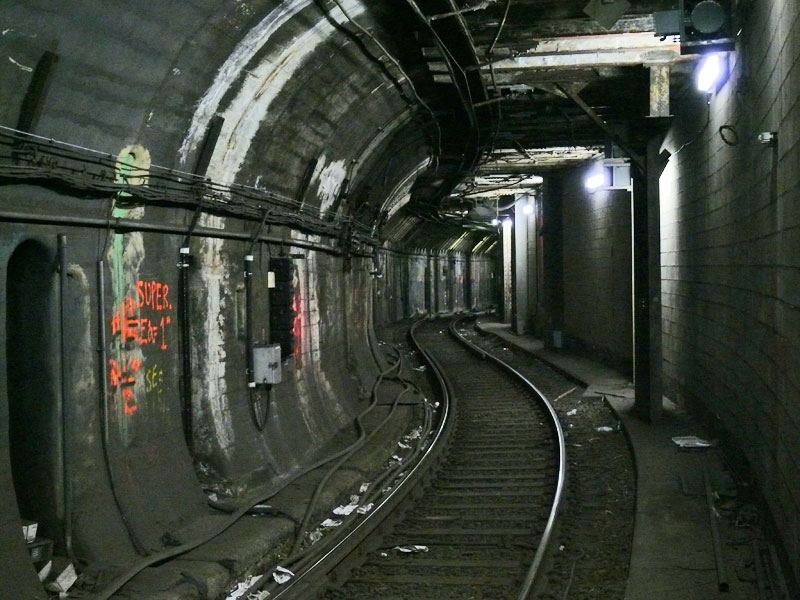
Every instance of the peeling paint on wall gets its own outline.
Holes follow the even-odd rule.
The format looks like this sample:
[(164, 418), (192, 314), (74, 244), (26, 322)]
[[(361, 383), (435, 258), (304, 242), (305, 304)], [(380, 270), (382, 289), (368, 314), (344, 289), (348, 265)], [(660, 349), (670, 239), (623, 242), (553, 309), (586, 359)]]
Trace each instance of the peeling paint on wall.
[[(94, 366), (91, 359), (95, 356), (96, 345), (92, 336), (92, 327), (89, 326), (92, 321), (93, 308), (91, 299), (92, 295), (87, 275), (80, 265), (72, 263), (68, 267), (68, 275), (75, 280), (81, 291), (81, 297), (79, 301), (79, 310), (82, 322), (86, 324), (82, 331), (79, 342), (79, 347), (83, 349), (83, 354), (75, 360), (80, 364), (74, 374), (72, 393), (72, 398), (90, 398), (95, 397), (97, 388)], [(80, 442), (88, 447), (94, 445), (97, 435), (93, 428), (87, 427), (82, 430)], [(87, 455), (82, 455), (82, 461), (84, 468), (91, 468), (95, 465)], [(84, 406), (79, 401), (78, 406)]]
[(180, 164), (185, 164), (189, 152), (195, 150), (205, 134), (211, 119), (216, 113), (223, 96), (238, 78), (250, 62), (268, 41), (272, 35), (300, 11), (311, 4), (311, 0), (291, 0), (282, 3), (251, 29), (237, 45), (217, 73), (213, 83), (198, 104), (188, 133), (179, 150)]
[(431, 158), (426, 158), (403, 179), (395, 187), (385, 200), (382, 209), (388, 211), (388, 216), (390, 217), (403, 206), (409, 202), (411, 195), (411, 190), (418, 176), (428, 168), (431, 163)]
[[(273, 101), (318, 46), (337, 31), (328, 19), (323, 18), (312, 27), (305, 31), (275, 53), (265, 56), (260, 64), (249, 71), (254, 77), (248, 77), (223, 115), (225, 120), (207, 174), (212, 180), (229, 182), (233, 181), (241, 168), (254, 139)], [(364, 10), (364, 5), (358, 0), (343, 0), (343, 6), (352, 15), (360, 15)], [(343, 14), (338, 8), (330, 11), (332, 18), (339, 23), (347, 22)]]
[(320, 200), (320, 213), (323, 217), (327, 211), (332, 207), (340, 191), (347, 174), (346, 159), (333, 161), (327, 165), (324, 164), (325, 160), (324, 154), (318, 162), (314, 173), (312, 177), (312, 182), (318, 181), (318, 189), (317, 194)]
[(360, 153), (356, 161), (351, 174), (351, 180), (355, 182), (358, 178), (360, 170), (368, 162), (370, 158), (378, 149), (383, 147), (385, 142), (391, 137), (403, 126), (410, 122), (413, 117), (413, 112), (409, 109), (405, 109), (395, 115), (389, 122), (379, 129), (378, 133), (372, 138), (367, 146)]
[[(316, 252), (308, 252), (303, 260), (297, 260), (296, 283), (300, 291), (302, 317), (300, 321), (303, 327), (297, 339), (299, 355), (297, 362), (298, 368), (294, 373), (295, 382), (299, 395), (301, 414), (314, 444), (326, 440), (332, 431), (345, 426), (349, 419), (322, 367), (321, 352), (322, 322), (334, 323), (340, 316), (329, 310), (324, 316), (320, 314), (318, 269), (319, 258)], [(310, 240), (317, 237), (293, 231), (292, 239)], [(324, 403), (318, 407), (313, 404), (319, 397)], [(323, 417), (329, 417), (327, 429), (324, 422), (319, 420)]]
[(26, 72), (32, 72), (33, 68), (22, 64), (20, 63), (10, 56), (8, 58), (11, 63), (12, 63), (22, 70)]
[[(224, 455), (229, 458), (233, 450), (234, 433), (228, 401), (226, 380), (225, 319), (226, 298), (229, 288), (229, 273), (223, 258), (224, 240), (207, 238), (201, 242), (199, 252), (199, 274), (205, 294), (205, 305), (202, 310), (205, 319), (202, 323), (202, 344), (198, 349), (195, 344), (194, 352), (200, 354), (192, 359), (197, 366), (194, 384), (201, 388), (192, 394), (194, 402), (206, 404), (211, 417), (207, 420), (214, 430), (213, 438)], [(225, 220), (222, 216), (202, 215), (199, 221), (202, 226), (211, 228), (224, 229)], [(201, 406), (200, 410), (205, 410), (206, 406)]]

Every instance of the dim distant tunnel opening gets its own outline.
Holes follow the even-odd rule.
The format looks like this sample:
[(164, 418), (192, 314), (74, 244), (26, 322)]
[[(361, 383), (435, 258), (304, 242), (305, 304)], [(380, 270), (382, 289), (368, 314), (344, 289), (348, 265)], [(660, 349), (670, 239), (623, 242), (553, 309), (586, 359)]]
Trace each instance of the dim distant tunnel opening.
[(21, 519), (38, 522), (38, 536), (53, 540), (58, 551), (63, 545), (61, 489), (62, 485), (59, 456), (59, 397), (57, 352), (58, 328), (55, 314), (57, 281), (54, 256), (40, 242), (26, 240), (15, 251), (8, 262), (6, 330), (7, 373), (9, 408), (9, 448), (12, 476)]

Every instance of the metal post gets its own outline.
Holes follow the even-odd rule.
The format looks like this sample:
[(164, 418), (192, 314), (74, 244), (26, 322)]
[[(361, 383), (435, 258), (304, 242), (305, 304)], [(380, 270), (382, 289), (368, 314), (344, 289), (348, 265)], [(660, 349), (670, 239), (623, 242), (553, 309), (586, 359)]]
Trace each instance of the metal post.
[(512, 270), (513, 290), (512, 327), (515, 333), (520, 334), (526, 333), (528, 329), (529, 301), (528, 294), (528, 233), (527, 229), (528, 219), (524, 211), (529, 199), (527, 194), (522, 194), (518, 198), (514, 208)]
[(650, 65), (650, 117), (668, 117), (670, 113), (670, 65), (667, 63)]
[(66, 334), (65, 327), (67, 311), (66, 305), (67, 287), (67, 239), (65, 234), (57, 234), (59, 268), (60, 332), (60, 370), (61, 388), (60, 405), (61, 427), (61, 449), (63, 488), (63, 509), (65, 548), (68, 556), (74, 562), (72, 539), (73, 533), (72, 510), (72, 494), (70, 444), (70, 412), (68, 382), (69, 368), (67, 363)]
[(634, 327), (634, 379), (636, 394), (635, 408), (638, 414), (647, 422), (655, 421), (660, 417), (662, 410), (662, 383), (661, 308), (659, 179), (666, 162), (659, 154), (662, 137), (656, 135), (647, 145), (647, 170), (634, 169), (632, 222), (633, 228)]

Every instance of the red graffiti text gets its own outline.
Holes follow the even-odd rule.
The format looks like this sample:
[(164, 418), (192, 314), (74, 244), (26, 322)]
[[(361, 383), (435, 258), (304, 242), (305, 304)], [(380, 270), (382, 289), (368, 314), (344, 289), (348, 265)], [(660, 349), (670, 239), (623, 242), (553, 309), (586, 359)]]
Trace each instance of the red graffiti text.
[(114, 359), (109, 359), (109, 375), (111, 386), (113, 391), (122, 390), (122, 394), (124, 401), (124, 414), (131, 415), (137, 411), (138, 407), (134, 401), (133, 396), (133, 387), (136, 381), (136, 373), (142, 368), (142, 363), (137, 359), (128, 360), (127, 355), (123, 355), (121, 364)]
[(145, 281), (139, 280), (137, 283), (137, 294), (138, 300), (137, 307), (141, 309), (145, 306), (156, 311), (171, 310), (172, 306), (168, 299), (169, 286), (156, 281)]
[(125, 296), (113, 313), (110, 323), (112, 336), (118, 345), (117, 358), (109, 361), (109, 377), (111, 389), (122, 396), (125, 415), (131, 415), (137, 412), (139, 408), (135, 398), (134, 388), (140, 376), (144, 376), (145, 392), (162, 394), (164, 381), (164, 371), (156, 365), (150, 366), (145, 372), (141, 359), (129, 359), (124, 351), (137, 347), (154, 347), (161, 351), (168, 350), (167, 333), (173, 318), (166, 312), (173, 310), (169, 297), (169, 285), (160, 282), (139, 280), (136, 284), (135, 295)]

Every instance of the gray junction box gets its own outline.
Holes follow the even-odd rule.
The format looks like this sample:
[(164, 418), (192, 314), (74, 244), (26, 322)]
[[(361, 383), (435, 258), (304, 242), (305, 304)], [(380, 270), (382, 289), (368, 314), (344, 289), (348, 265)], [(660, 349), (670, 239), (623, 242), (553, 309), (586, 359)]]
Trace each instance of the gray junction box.
[(277, 384), (281, 382), (281, 348), (280, 344), (271, 344), (269, 345), (259, 345), (254, 347), (254, 379), (256, 384)]

